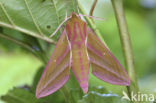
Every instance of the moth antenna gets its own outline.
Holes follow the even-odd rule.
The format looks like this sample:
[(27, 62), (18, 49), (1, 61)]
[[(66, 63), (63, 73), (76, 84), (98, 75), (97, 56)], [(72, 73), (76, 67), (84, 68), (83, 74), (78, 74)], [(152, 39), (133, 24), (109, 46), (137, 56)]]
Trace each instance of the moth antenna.
[(71, 16), (69, 17), (65, 16), (65, 19), (57, 28), (50, 36), (51, 37), (53, 37), (62, 26), (65, 22), (71, 18)]
[(78, 16), (83, 16), (91, 18), (98, 20), (104, 20), (102, 21), (106, 20), (103, 18), (92, 16), (79, 14)]

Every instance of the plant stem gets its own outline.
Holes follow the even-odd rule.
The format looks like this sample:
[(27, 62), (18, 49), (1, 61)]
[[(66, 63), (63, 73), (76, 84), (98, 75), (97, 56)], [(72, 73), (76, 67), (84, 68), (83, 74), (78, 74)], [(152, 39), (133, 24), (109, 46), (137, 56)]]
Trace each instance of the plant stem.
[(92, 16), (93, 16), (93, 12), (97, 3), (98, 0), (94, 0), (94, 4), (93, 2), (89, 15)]
[(112, 0), (112, 3), (114, 10), (117, 22), (120, 34), (120, 37), (122, 45), (124, 56), (126, 67), (128, 71), (129, 76), (131, 81), (131, 84), (128, 88), (127, 86), (128, 91), (136, 93), (138, 92), (138, 88), (136, 76), (134, 64), (134, 58), (133, 56), (131, 43), (129, 35), (128, 28), (125, 17), (123, 7), (122, 0)]
[(28, 30), (17, 26), (14, 26), (10, 24), (5, 23), (0, 21), (0, 27), (6, 27), (11, 29), (16, 30), (31, 36), (38, 38), (50, 43), (55, 44), (56, 44), (56, 42), (48, 37), (43, 35), (38, 34), (34, 32)]
[[(84, 17), (88, 24), (91, 28), (93, 30), (94, 30), (95, 33), (105, 45), (107, 47), (108, 49), (108, 47), (103, 38), (102, 35), (96, 27), (95, 23), (93, 23), (93, 21), (88, 17), (84, 16)], [(79, 9), (82, 14), (86, 14), (82, 6), (78, 3), (78, 5)]]

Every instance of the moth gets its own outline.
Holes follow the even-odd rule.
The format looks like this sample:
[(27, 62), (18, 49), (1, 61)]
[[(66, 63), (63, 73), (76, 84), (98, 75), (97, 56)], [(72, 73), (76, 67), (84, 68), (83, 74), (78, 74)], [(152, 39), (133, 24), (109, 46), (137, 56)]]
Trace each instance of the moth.
[(70, 70), (71, 68), (84, 93), (87, 93), (88, 89), (89, 69), (91, 65), (92, 70), (92, 74), (96, 77), (106, 82), (116, 85), (123, 85), (127, 86), (130, 85), (130, 80), (127, 73), (123, 67), (119, 62), (95, 34), (87, 25), (77, 14), (73, 13), (72, 13), (70, 18), (67, 22), (64, 30), (61, 35), (53, 52), (50, 58), (48, 63), (45, 68), (36, 89), (36, 97), (39, 98), (49, 95), (53, 93), (63, 86), (68, 80), (69, 78)]

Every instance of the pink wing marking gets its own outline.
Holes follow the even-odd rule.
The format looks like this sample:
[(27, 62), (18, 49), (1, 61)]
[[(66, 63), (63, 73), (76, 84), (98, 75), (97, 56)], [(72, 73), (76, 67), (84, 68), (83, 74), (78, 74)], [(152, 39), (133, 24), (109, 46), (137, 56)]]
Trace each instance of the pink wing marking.
[[(86, 23), (84, 23), (83, 28), (83, 30), (84, 36), (87, 37), (86, 28), (87, 28)], [(87, 38), (85, 38), (85, 39), (86, 39)]]
[(70, 55), (70, 49), (66, 35), (66, 31), (64, 29), (64, 31), (61, 35), (59, 40), (54, 51), (51, 56), (47, 65), (45, 68), (45, 69), (37, 86), (36, 93), (36, 97), (39, 98), (49, 95), (57, 90), (63, 86), (67, 81), (69, 77), (69, 69), (71, 64)]
[(72, 37), (71, 28), (69, 24), (66, 24), (66, 29), (68, 30), (67, 34), (68, 32), (68, 38), (70, 42)]
[(129, 85), (130, 83), (130, 81), (127, 73), (120, 63), (118, 61), (113, 55), (100, 40), (92, 31), (89, 27), (87, 31), (88, 35), (87, 42), (87, 44), (89, 59), (91, 64), (92, 70), (92, 74), (96, 76), (98, 78), (104, 81), (112, 84), (121, 85)]
[[(97, 50), (88, 43), (87, 45), (88, 49), (92, 51), (105, 62), (110, 65), (112, 65), (108, 62), (110, 61), (108, 61), (104, 58), (104, 54), (101, 53), (101, 52)], [(96, 62), (95, 60), (94, 62)], [(103, 57), (103, 58), (102, 59), (102, 57)], [(98, 63), (98, 62), (97, 61), (97, 63)]]
[(72, 53), (72, 70), (75, 76), (79, 83), (81, 88), (82, 88), (84, 93), (87, 93), (88, 89), (88, 85), (89, 71), (89, 63), (88, 59), (87, 52), (86, 53), (87, 49), (85, 43), (85, 39), (86, 39), (85, 35), (81, 34), (83, 33), (82, 30), (83, 32), (83, 27), (80, 27), (80, 25), (77, 21), (77, 24), (75, 21), (73, 28), (74, 26), (73, 31), (72, 33), (73, 37), (71, 41)]
[(88, 89), (88, 85), (89, 71), (89, 62), (87, 54), (86, 41), (85, 42), (87, 34), (86, 31), (86, 23), (84, 22), (74, 14), (72, 14), (72, 18), (67, 22), (66, 26), (66, 30), (68, 35), (69, 41), (71, 45), (72, 59), (72, 70), (82, 89), (84, 93), (87, 93)]
[(85, 49), (82, 45), (85, 45), (83, 44), (82, 44), (80, 49), (79, 47), (79, 50), (75, 48), (75, 45), (73, 50), (72, 48), (72, 70), (76, 78), (80, 84), (80, 87), (83, 89), (84, 93), (87, 93), (88, 89), (88, 85), (89, 71), (89, 63), (88, 58), (86, 54)]
[[(75, 22), (75, 26), (77, 26), (79, 32), (79, 34), (82, 40), (84, 41), (84, 37), (85, 37), (85, 35), (82, 35), (81, 29), (79, 23)], [(85, 23), (84, 23), (85, 24)], [(76, 28), (76, 27), (75, 27)], [(84, 36), (84, 37), (83, 36)]]

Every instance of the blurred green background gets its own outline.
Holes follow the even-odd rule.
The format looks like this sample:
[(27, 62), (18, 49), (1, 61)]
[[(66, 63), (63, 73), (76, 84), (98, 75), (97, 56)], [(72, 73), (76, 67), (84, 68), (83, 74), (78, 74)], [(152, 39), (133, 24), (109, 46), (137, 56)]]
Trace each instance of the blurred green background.
[[(125, 13), (130, 34), (135, 62), (136, 73), (140, 90), (145, 92), (152, 93), (156, 93), (156, 0), (124, 0), (124, 5)], [(43, 64), (40, 59), (39, 59), (31, 53), (12, 42), (11, 42), (0, 37), (0, 96), (4, 95), (10, 90), (14, 87), (20, 87), (24, 85), (32, 85), (34, 76)], [(98, 20), (94, 20), (97, 27), (103, 36), (105, 41), (112, 52), (125, 68), (124, 61), (119, 34), (115, 18), (112, 6), (110, 0), (99, 0), (96, 7), (93, 16), (104, 18), (104, 21)], [(112, 92), (122, 96), (121, 90), (125, 90), (125, 87), (111, 85), (103, 82), (99, 80), (92, 75), (90, 75), (90, 79), (89, 84), (91, 86), (101, 86)], [(16, 31), (6, 28), (0, 27), (0, 33), (4, 33), (10, 35), (12, 35), (20, 40), (23, 40), (23, 37), (20, 32)], [(88, 14), (94, 0), (78, 0), (83, 7)], [(47, 54), (48, 59), (54, 47), (46, 43), (39, 39), (39, 43), (44, 44), (44, 49), (48, 49)], [(28, 44), (32, 41), (25, 39), (25, 40)]]

